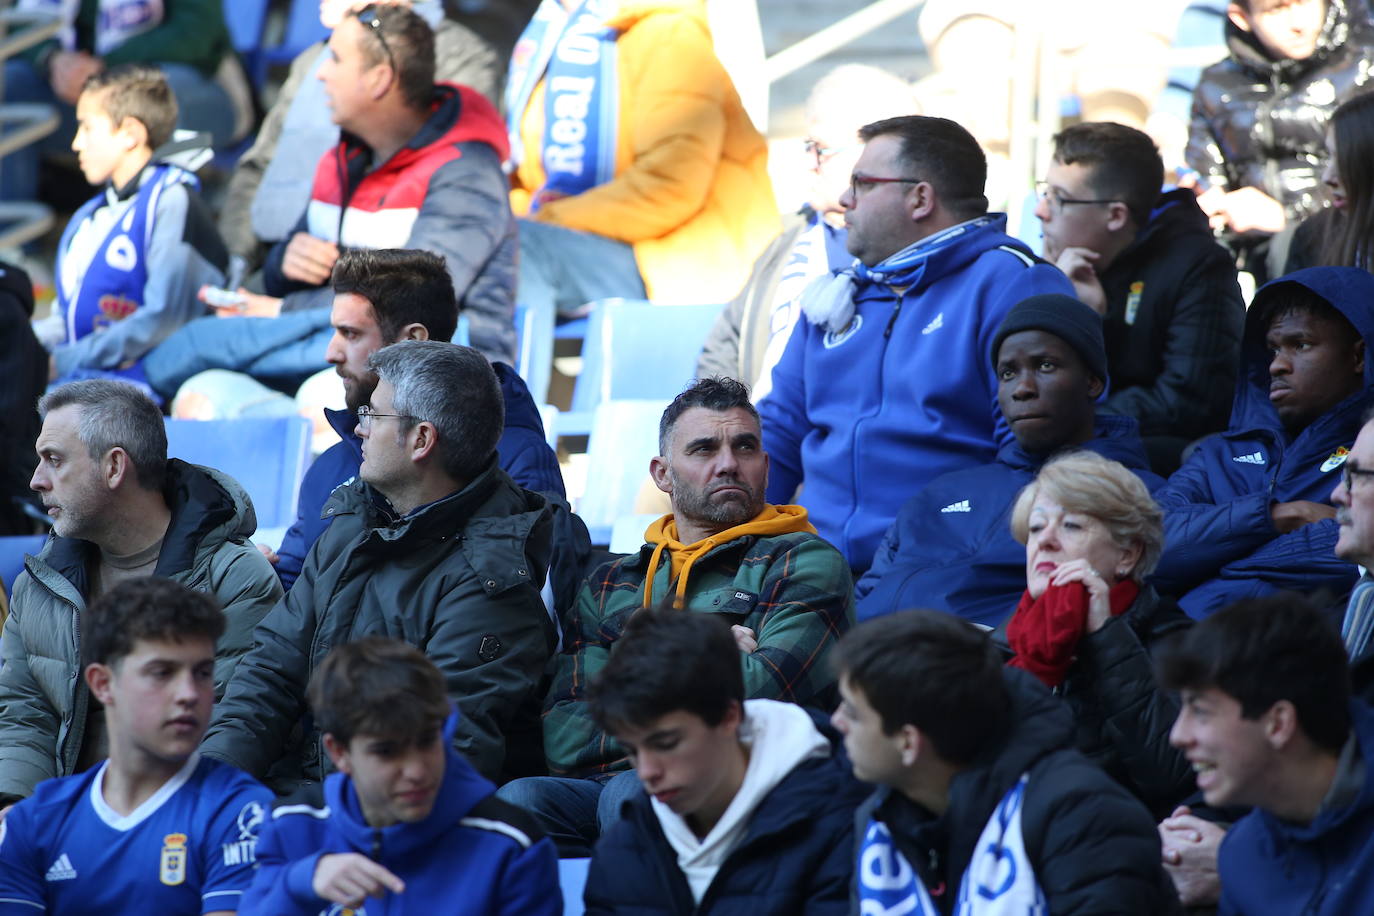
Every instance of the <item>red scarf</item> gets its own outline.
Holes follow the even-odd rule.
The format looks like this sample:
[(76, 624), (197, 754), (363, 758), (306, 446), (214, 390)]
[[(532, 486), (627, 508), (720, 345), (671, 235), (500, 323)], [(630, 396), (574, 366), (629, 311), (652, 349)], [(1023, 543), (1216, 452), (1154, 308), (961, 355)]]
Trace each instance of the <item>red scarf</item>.
[[(1039, 599), (1032, 599), (1028, 591), (1023, 593), (1017, 608), (1007, 625), (1006, 634), (1015, 655), (1007, 664), (1030, 672), (1052, 689), (1061, 684), (1075, 657), (1078, 645), (1086, 629), (1089, 607), (1087, 587), (1078, 581), (1062, 586), (1049, 586)], [(1139, 583), (1127, 578), (1111, 588), (1108, 595), (1111, 616), (1118, 616), (1134, 602), (1140, 591)]]

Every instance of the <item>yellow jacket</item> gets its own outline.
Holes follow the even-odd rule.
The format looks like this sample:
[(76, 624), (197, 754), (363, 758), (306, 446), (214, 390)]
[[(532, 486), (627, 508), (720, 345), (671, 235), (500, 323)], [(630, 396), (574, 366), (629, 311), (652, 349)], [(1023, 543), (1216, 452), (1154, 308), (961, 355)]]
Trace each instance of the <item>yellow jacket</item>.
[[(767, 144), (746, 115), (735, 88), (715, 55), (701, 0), (624, 0), (606, 24), (622, 33), (616, 44), (620, 106), (615, 179), (581, 194), (543, 203), (534, 219), (631, 243), (650, 298), (670, 303), (725, 302), (741, 289), (755, 258), (780, 230), (780, 219), (766, 168)], [(523, 160), (513, 176), (512, 206), (518, 216), (528, 216), (531, 196), (546, 182), (541, 157), (544, 122), (544, 82), (537, 84), (521, 121)]]

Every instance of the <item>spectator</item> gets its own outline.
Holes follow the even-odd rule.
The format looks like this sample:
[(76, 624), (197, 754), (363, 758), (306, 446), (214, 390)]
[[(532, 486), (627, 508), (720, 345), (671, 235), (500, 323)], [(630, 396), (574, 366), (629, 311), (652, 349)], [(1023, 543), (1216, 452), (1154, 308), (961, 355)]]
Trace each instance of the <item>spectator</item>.
[(1370, 270), (1374, 263), (1374, 175), (1369, 163), (1374, 154), (1374, 93), (1362, 93), (1347, 100), (1332, 113), (1326, 133), (1326, 163), (1322, 175), (1330, 205), (1304, 221), (1295, 232), (1287, 263), (1288, 272), (1310, 266), (1352, 266)]
[(537, 315), (576, 314), (589, 301), (612, 296), (679, 302), (721, 302), (734, 295), (748, 275), (750, 265), (780, 228), (767, 168), (767, 145), (746, 115), (734, 86), (714, 53), (703, 4), (664, 0), (633, 4), (544, 0), (515, 48), (507, 84), (505, 109), (515, 163), (511, 200), (520, 224), (520, 301)]
[[(339, 143), (339, 128), (332, 122), (327, 97), (317, 75), (328, 58), (327, 45), (320, 41), (298, 54), (251, 147), (236, 161), (219, 217), (219, 226), (232, 252), (257, 267), (269, 246), (287, 238), (309, 202), (314, 168), (320, 157)], [(412, 6), (434, 29), (436, 80), (471, 87), (495, 105), (499, 101), (505, 66), (515, 34), (504, 41), (490, 32), (503, 30), (494, 20), (501, 18), (493, 9), (463, 10), (470, 3), (454, 4), (455, 9), (446, 17), (438, 2), (421, 0)], [(320, 0), (320, 23), (331, 32), (363, 0)], [(538, 0), (518, 0), (508, 15), (528, 19)], [(410, 0), (388, 0), (401, 5), (412, 5)], [(278, 157), (278, 148), (289, 153)]]
[(1332, 556), (1338, 532), (1329, 496), (1370, 403), (1374, 369), (1365, 357), (1369, 339), (1374, 339), (1374, 276), (1354, 268), (1327, 267), (1303, 270), (1272, 282), (1258, 291), (1249, 310), (1242, 353), (1243, 363), (1228, 431), (1205, 440), (1155, 496), (1165, 511), (1166, 552), (1154, 581), (1165, 592), (1184, 595), (1179, 603), (1192, 616), (1199, 619), (1238, 599), (1288, 589), (1312, 592), (1325, 587), (1344, 594), (1355, 580), (1352, 568)]
[(1003, 668), (987, 636), (968, 623), (935, 611), (907, 611), (861, 624), (842, 641), (836, 655), (842, 701), (832, 720), (841, 733), (856, 776), (879, 787), (856, 815), (859, 863), (855, 892), (863, 912), (951, 913), (977, 899), (973, 912), (1160, 914), (1172, 910), (1173, 892), (1159, 865), (1159, 841), (1146, 811), (1124, 790), (1072, 748), (1073, 727), (1068, 709), (1025, 673)]
[(1051, 456), (1067, 448), (1080, 448), (1122, 463), (1154, 490), (1164, 481), (1149, 471), (1133, 418), (1095, 414), (1095, 402), (1106, 388), (1107, 362), (1099, 316), (1072, 297), (1049, 294), (1025, 299), (1010, 310), (997, 331), (991, 354), (998, 381), (999, 406), (1016, 440), (1001, 446), (994, 463), (952, 471), (935, 479), (902, 507), (878, 550), (873, 565), (855, 585), (859, 620), (916, 607), (941, 610), (993, 628), (1007, 618), (1026, 586), (1025, 547), (1012, 536), (1011, 519), (1016, 497)]
[(152, 67), (130, 66), (101, 71), (89, 78), (77, 104), (78, 129), (72, 144), (88, 182), (104, 188), (74, 215), (63, 234), (57, 254), (57, 299), (53, 313), (36, 324), (37, 333), (51, 351), (50, 380), (112, 376), (143, 383), (142, 357), (176, 329), (203, 312), (195, 296), (201, 285), (222, 285), (229, 258), (209, 210), (196, 193), (199, 179), (179, 162), (180, 154), (200, 151), (193, 141), (168, 146), (177, 114), (177, 102), (161, 72)]
[(1374, 645), (1374, 575), (1368, 571), (1374, 568), (1374, 503), (1370, 502), (1369, 477), (1374, 474), (1374, 418), (1367, 418), (1341, 468), (1341, 478), (1329, 496), (1335, 507), (1339, 534), (1334, 550), (1336, 556), (1347, 562), (1358, 564), (1364, 571), (1352, 592), (1342, 621), (1342, 635), (1352, 665), (1370, 658)]
[(0, 536), (28, 535), (34, 533), (35, 525), (30, 513), (37, 514), (39, 504), (29, 484), (32, 456), (30, 443), (36, 440), (42, 425), (35, 405), (47, 386), (49, 366), (47, 353), (34, 334), (30, 321), (34, 311), (34, 292), (32, 282), (25, 270), (0, 259), (0, 377), (7, 381), (0, 391), (0, 470)]
[(1113, 123), (1080, 123), (1059, 132), (1035, 213), (1042, 226), (1046, 255), (1072, 280), (1078, 298), (1102, 314), (1112, 388), (1104, 409), (1138, 419), (1153, 469), (1165, 475), (1177, 469), (1183, 447), (1200, 436), (1225, 429), (1236, 378), (1245, 310), (1232, 257), (1213, 241), (1212, 233), (1191, 192), (1180, 189), (1159, 195), (1164, 166), (1152, 139), (1140, 130)]
[(807, 284), (819, 276), (848, 267), (852, 260), (844, 245), (846, 235), (839, 198), (861, 150), (856, 134), (862, 125), (881, 118), (913, 112), (917, 109), (910, 84), (886, 71), (861, 64), (846, 64), (831, 71), (814, 85), (806, 104), (808, 135), (805, 140), (808, 165), (812, 174), (809, 198), (800, 211), (784, 219), (784, 229), (755, 262), (748, 279), (713, 325), (697, 364), (697, 377), (733, 377), (751, 386), (757, 399), (763, 397), (771, 386), (771, 370), (780, 357), (800, 314), (800, 297)]
[(853, 814), (866, 793), (852, 777), (834, 742), (800, 706), (767, 699), (747, 699), (736, 644), (725, 621), (713, 615), (683, 614), (667, 609), (636, 614), (587, 693), (593, 716), (601, 728), (630, 753), (644, 789), (624, 804), (621, 816), (597, 845), (585, 887), (588, 914), (672, 913), (685, 915), (748, 912), (757, 916), (848, 915)]
[[(434, 83), (433, 33), (426, 22), (412, 11), (392, 4), (370, 5), (343, 19), (329, 39), (330, 58), (319, 74), (342, 134), (340, 144), (319, 160), (309, 204), (289, 239), (274, 246), (263, 271), (267, 296), (240, 289), (242, 306), (222, 309), (220, 314), (240, 319), (216, 328), (217, 347), (206, 352), (194, 324), (163, 343), (146, 362), (149, 382), (169, 399), (189, 376), (213, 367), (243, 371), (272, 384), (291, 388), (320, 368), (329, 339), (330, 274), (342, 247), (426, 249), (444, 257), (461, 307), (468, 313), (471, 343), (494, 360), (514, 362), (513, 306), (515, 225), (509, 211), (501, 165), (508, 149), (498, 114), (485, 99), (467, 88)], [(282, 318), (277, 322), (244, 320), (242, 316)]]
[(503, 425), (500, 386), (487, 360), (473, 349), (434, 341), (403, 341), (375, 352), (367, 365), (379, 378), (369, 403), (358, 410), (364, 457), (356, 481), (336, 489), (323, 510), (336, 518), (309, 551), (300, 578), (257, 630), (254, 648), (239, 665), (205, 742), (206, 753), (264, 777), (271, 769), (274, 788), (290, 790), (321, 780), (329, 768), (319, 757), (319, 723), (305, 731), (302, 747), (290, 739), (304, 712), (306, 682), (331, 647), (368, 635), (389, 635), (417, 646), (436, 663), (462, 716), (452, 744), (488, 779), (520, 759), (515, 737), (535, 727), (538, 678), (555, 645), (555, 630), (538, 595), (548, 565), (550, 526), (544, 498), (516, 486), (496, 464), (496, 447)]
[(1270, 237), (1324, 206), (1319, 184), (1325, 157), (1323, 138), (1327, 119), (1338, 103), (1367, 84), (1371, 73), (1365, 62), (1374, 41), (1366, 9), (1349, 10), (1349, 0), (1234, 0), (1229, 4), (1226, 38), (1230, 56), (1204, 70), (1195, 89), (1186, 161), (1198, 175), (1199, 204), (1215, 226), (1233, 234), (1233, 247), (1252, 250), (1244, 258), (1245, 265), (1261, 282), (1279, 273), (1286, 258), (1286, 240), (1268, 250)]
[(17, 0), (17, 8), (60, 20), (58, 37), (42, 42), (6, 61), (4, 71), (4, 101), (38, 103), (54, 106), (60, 119), (58, 129), (38, 144), (12, 151), (4, 158), (0, 199), (9, 201), (33, 197), (38, 186), (40, 154), (60, 153), (77, 128), (74, 106), (88, 78), (108, 68), (131, 64), (151, 65), (161, 71), (177, 100), (177, 127), (213, 136), (215, 146), (223, 146), (248, 134), (253, 120), (252, 89), (232, 49), (221, 0), (163, 0), (155, 4), (140, 0), (106, 0), (78, 3), (67, 0)]
[(450, 745), (458, 714), (450, 709), (444, 676), (421, 652), (402, 642), (375, 636), (335, 647), (311, 678), (308, 701), (336, 771), (324, 781), (325, 806), (285, 805), (276, 808), (257, 849), (260, 865), (244, 903), (244, 910), (286, 916), (308, 916), (352, 907), (362, 912), (369, 897), (378, 899), (383, 910), (441, 912), (462, 916), (553, 916), (563, 913), (554, 850), (522, 813), (494, 797), (495, 786), (480, 775)]
[(138, 578), (121, 582), (103, 596), (84, 619), (86, 664), (80, 678), (102, 710), (110, 743), (109, 760), (82, 773), (44, 782), (33, 796), (10, 809), (0, 831), (0, 910), (68, 914), (128, 912), (131, 906), (144, 912), (232, 914), (254, 874), (256, 837), (272, 795), (248, 776), (195, 753), (213, 708), (217, 642), (225, 633), (225, 617), (213, 596), (164, 579)]
[[(803, 296), (803, 315), (773, 373), (773, 389), (760, 402), (766, 448), (775, 463), (767, 496), (774, 502), (790, 501), (804, 482), (801, 501), (810, 511), (820, 534), (840, 549), (857, 575), (867, 570), (882, 537), (904, 501), (942, 473), (991, 460), (1006, 430), (996, 407), (996, 378), (985, 362), (997, 327), (1014, 302), (1040, 292), (1072, 293), (1072, 287), (1057, 269), (1038, 261), (1004, 231), (1005, 215), (986, 213), (984, 156), (969, 133), (951, 120), (913, 116), (876, 122), (859, 131), (865, 146), (841, 201), (848, 229), (847, 248), (859, 260), (852, 268), (814, 282)], [(938, 373), (915, 368), (936, 365)]]
[(1011, 653), (1010, 665), (1029, 671), (1068, 703), (1075, 717), (1076, 746), (1161, 818), (1192, 791), (1191, 774), (1181, 756), (1168, 745), (1168, 729), (1178, 711), (1176, 699), (1156, 688), (1150, 657), (1159, 640), (1189, 626), (1192, 621), (1144, 580), (1152, 572), (1163, 547), (1161, 512), (1138, 476), (1100, 454), (1070, 453), (1046, 463), (1017, 499), (1012, 516), (1012, 532), (1026, 547), (1026, 589), (1011, 617), (996, 631)]
[(36, 557), (28, 557), (15, 585), (2, 640), (4, 664), (0, 664), (0, 801), (7, 803), (29, 796), (41, 780), (84, 772), (106, 757), (108, 741), (99, 699), (81, 678), (82, 631), (89, 628), (90, 604), (126, 579), (156, 574), (215, 597), (223, 608), (225, 625), (218, 642), (213, 682), (214, 696), (221, 696), (238, 661), (251, 645), (254, 627), (283, 593), (269, 564), (248, 541), (257, 524), (247, 494), (228, 475), (167, 458), (164, 420), (153, 402), (127, 383), (91, 379), (57, 387), (38, 402), (43, 425), (35, 446), (39, 461), (31, 482), (53, 522), (53, 534)]
[(747, 697), (822, 706), (832, 701), (834, 680), (824, 661), (831, 647), (853, 621), (852, 583), (844, 562), (835, 549), (815, 535), (803, 508), (764, 502), (769, 460), (760, 443), (759, 419), (742, 384), (725, 378), (696, 381), (666, 409), (659, 427), (660, 454), (649, 466), (657, 487), (671, 497), (673, 512), (650, 524), (639, 552), (615, 559), (592, 572), (577, 598), (568, 649), (559, 657), (543, 720), (544, 744), (551, 777), (528, 779), (502, 787), (502, 797), (534, 813), (565, 855), (583, 854), (618, 814), (622, 799), (639, 788), (628, 758), (592, 717), (586, 694), (589, 679), (601, 669), (632, 615), (664, 603), (689, 611), (719, 615), (732, 621)]
[(1291, 595), (1241, 601), (1203, 621), (1163, 653), (1159, 665), (1161, 684), (1181, 692), (1182, 706), (1170, 740), (1188, 756), (1208, 805), (1251, 805), (1255, 808), (1229, 831), (1220, 849), (1221, 913), (1348, 914), (1368, 909), (1374, 873), (1374, 770), (1367, 765), (1374, 753), (1374, 711), (1351, 699), (1345, 652), (1339, 637), (1315, 611)]

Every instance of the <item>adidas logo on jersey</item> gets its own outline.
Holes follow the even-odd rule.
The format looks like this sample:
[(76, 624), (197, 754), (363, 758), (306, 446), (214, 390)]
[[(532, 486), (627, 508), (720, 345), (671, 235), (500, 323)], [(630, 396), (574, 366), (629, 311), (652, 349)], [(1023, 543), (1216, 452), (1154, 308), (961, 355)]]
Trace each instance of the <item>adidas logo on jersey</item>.
[(1257, 451), (1251, 454), (1232, 457), (1234, 462), (1261, 465), (1266, 463), (1261, 451)]
[(943, 326), (943, 314), (941, 311), (922, 331), (922, 335), (928, 335), (942, 328)]
[(963, 500), (944, 507), (939, 511), (942, 513), (967, 513), (972, 511), (970, 501), (968, 500)]
[(45, 876), (45, 881), (52, 882), (69, 880), (77, 878), (77, 873), (66, 854), (64, 852), (50, 867)]

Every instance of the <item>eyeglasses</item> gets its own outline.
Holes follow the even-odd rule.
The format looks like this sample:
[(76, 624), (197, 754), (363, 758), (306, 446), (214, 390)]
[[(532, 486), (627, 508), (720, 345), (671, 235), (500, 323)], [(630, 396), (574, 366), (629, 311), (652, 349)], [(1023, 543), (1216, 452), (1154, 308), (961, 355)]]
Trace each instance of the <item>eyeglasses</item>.
[(1352, 461), (1348, 460), (1342, 465), (1342, 482), (1348, 496), (1351, 492), (1354, 480), (1358, 477), (1365, 477), (1374, 476), (1374, 469), (1365, 469), (1355, 466)]
[(843, 147), (828, 147), (820, 140), (813, 137), (806, 137), (803, 142), (807, 154), (815, 157), (815, 167), (818, 169), (831, 159), (848, 150), (854, 148), (855, 144)]
[(1048, 200), (1057, 211), (1067, 205), (1076, 204), (1098, 204), (1123, 203), (1118, 199), (1081, 199), (1068, 197), (1059, 189), (1042, 180), (1037, 182), (1035, 186), (1037, 195), (1042, 200)]
[(384, 35), (383, 24), (380, 18), (378, 8), (371, 5), (357, 12), (357, 19), (364, 25), (369, 27), (380, 43), (393, 73), (396, 72), (395, 60)]
[(357, 409), (358, 425), (359, 430), (369, 430), (373, 420), (377, 418), (390, 417), (400, 418), (414, 421), (419, 418), (409, 415), (376, 412), (374, 408), (370, 405), (362, 405)]
[(920, 178), (886, 177), (875, 177), (852, 173), (849, 186), (851, 195), (857, 198), (861, 189), (867, 191), (879, 184), (898, 183), (919, 184), (927, 180)]

